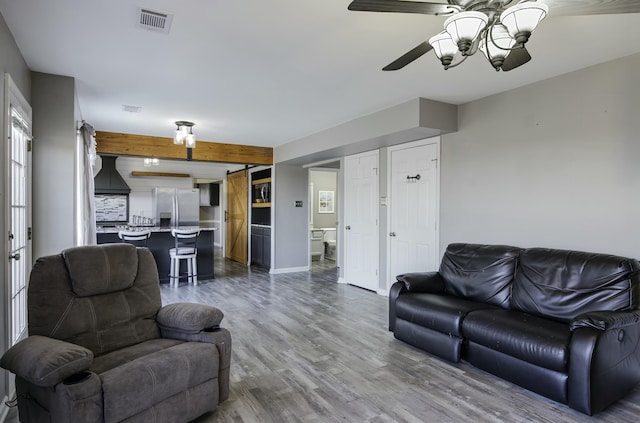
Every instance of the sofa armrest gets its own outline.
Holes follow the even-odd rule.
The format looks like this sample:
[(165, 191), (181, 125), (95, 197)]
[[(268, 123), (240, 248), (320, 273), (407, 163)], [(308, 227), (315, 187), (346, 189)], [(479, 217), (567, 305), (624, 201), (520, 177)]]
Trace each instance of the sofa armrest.
[(635, 325), (640, 323), (640, 310), (623, 312), (619, 311), (601, 311), (582, 314), (571, 321), (570, 326), (571, 332), (578, 328), (587, 327), (603, 331)]
[(409, 273), (398, 275), (395, 280), (403, 283), (407, 291), (412, 292), (420, 292), (439, 293), (444, 292), (444, 281), (438, 272), (418, 272), (414, 273)]
[(640, 382), (640, 311), (612, 312), (606, 311), (589, 313), (578, 317), (571, 322), (570, 327), (572, 332), (569, 358), (568, 403), (570, 407), (589, 415), (597, 413), (624, 396)]
[(229, 395), (229, 378), (232, 342), (230, 333), (227, 329), (218, 327), (205, 329), (196, 333), (191, 333), (166, 327), (160, 326), (161, 334), (163, 338), (176, 339), (188, 342), (203, 342), (216, 345), (219, 355), (219, 402), (225, 401)]
[(224, 316), (223, 312), (217, 308), (203, 304), (191, 303), (174, 303), (161, 308), (158, 313), (156, 319), (161, 329), (165, 329), (178, 332), (182, 332), (186, 334), (196, 334), (206, 330), (210, 330), (218, 327)]
[(0, 360), (0, 366), (32, 384), (42, 387), (52, 387), (81, 372), (88, 370), (93, 361), (94, 356), (92, 351), (82, 346), (51, 338), (37, 335), (33, 335), (21, 341), (9, 349)]

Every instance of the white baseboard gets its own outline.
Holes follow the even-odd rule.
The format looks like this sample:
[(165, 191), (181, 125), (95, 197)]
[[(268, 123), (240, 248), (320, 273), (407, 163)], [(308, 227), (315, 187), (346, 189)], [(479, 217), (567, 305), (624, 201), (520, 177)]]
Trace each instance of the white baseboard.
[(10, 409), (9, 408), (6, 404), (7, 400), (8, 402), (8, 397), (4, 396), (0, 405), (0, 422), (4, 422), (6, 419)]
[(343, 277), (339, 277), (337, 282), (340, 284), (347, 284), (347, 282)]
[(385, 289), (379, 289), (375, 292), (377, 292), (377, 294), (383, 296), (388, 297), (389, 295), (388, 291)]
[(272, 274), (295, 273), (293, 272), (306, 272), (310, 270), (309, 266), (304, 266), (302, 267), (282, 268), (278, 269), (274, 269), (274, 268), (270, 269), (269, 273)]

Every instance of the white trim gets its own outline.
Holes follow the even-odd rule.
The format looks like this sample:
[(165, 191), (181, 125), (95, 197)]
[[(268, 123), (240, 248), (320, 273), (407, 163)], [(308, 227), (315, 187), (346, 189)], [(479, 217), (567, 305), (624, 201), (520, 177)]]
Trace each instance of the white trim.
[(347, 284), (347, 281), (343, 278), (345, 277), (339, 277), (337, 283), (342, 284)]
[(324, 164), (338, 162), (344, 157), (336, 157), (338, 158), (329, 159), (316, 162), (308, 164), (301, 166), (304, 168), (309, 168), (322, 166)]
[(275, 268), (270, 269), (269, 273), (272, 274), (280, 274), (289, 273), (302, 272), (306, 272), (310, 271), (310, 267), (308, 266), (303, 266), (301, 267), (295, 267), (287, 268), (273, 269)]
[(6, 404), (6, 403), (9, 399), (9, 397), (5, 395), (0, 406), (0, 422), (4, 422), (6, 419), (10, 409), (9, 408)]
[(387, 297), (389, 296), (389, 290), (385, 289), (379, 289), (375, 292), (379, 295)]
[[(437, 151), (436, 156), (437, 163), (436, 172), (436, 217), (435, 244), (437, 258), (441, 257), (440, 250), (440, 198), (441, 144), (441, 136), (433, 137), (388, 147), (387, 162), (387, 202), (388, 206), (387, 215), (387, 228), (391, 227), (391, 216), (392, 198), (393, 194), (392, 189), (392, 177), (391, 173), (392, 153), (396, 151), (423, 146), (427, 145), (436, 144)], [(395, 275), (391, 275), (391, 255), (390, 251), (391, 245), (391, 239), (387, 235), (386, 240), (387, 253), (386, 258), (387, 263), (386, 268), (386, 279), (385, 296), (388, 296), (391, 286), (395, 281)]]

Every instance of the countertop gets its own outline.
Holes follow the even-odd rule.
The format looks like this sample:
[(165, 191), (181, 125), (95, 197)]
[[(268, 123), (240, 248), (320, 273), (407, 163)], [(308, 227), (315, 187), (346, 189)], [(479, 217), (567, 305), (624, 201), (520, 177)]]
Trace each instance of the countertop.
[(200, 229), (202, 231), (213, 231), (218, 230), (218, 228), (205, 226), (190, 226), (168, 227), (155, 227), (133, 226), (119, 225), (115, 227), (98, 227), (96, 231), (98, 233), (117, 233), (121, 230), (134, 231), (142, 231), (149, 230), (153, 233), (154, 232), (169, 232), (173, 229), (188, 230)]

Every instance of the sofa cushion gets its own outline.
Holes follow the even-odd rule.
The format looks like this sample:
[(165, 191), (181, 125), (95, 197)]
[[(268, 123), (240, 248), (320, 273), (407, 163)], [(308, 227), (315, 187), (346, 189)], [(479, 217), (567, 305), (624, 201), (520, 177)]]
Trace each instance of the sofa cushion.
[(569, 353), (568, 348), (571, 336), (569, 325), (515, 311), (497, 309), (499, 310), (479, 310), (470, 312), (462, 323), (462, 332), (464, 336), (468, 340), (527, 362), (555, 371), (566, 373)]
[(180, 340), (158, 338), (136, 344), (100, 355), (95, 357), (91, 365), (90, 370), (98, 374), (100, 374), (131, 361), (165, 349), (173, 347), (184, 342)]
[(396, 314), (398, 318), (443, 333), (456, 336), (461, 336), (461, 323), (467, 313), (473, 310), (492, 308), (498, 308), (492, 305), (469, 301), (444, 294), (416, 293), (417, 294), (403, 295), (396, 300)]
[[(216, 345), (205, 343), (189, 342), (180, 344), (156, 352), (113, 368), (99, 375), (102, 380), (104, 403), (104, 423), (118, 422), (143, 411), (160, 402), (209, 380), (217, 378), (219, 363), (219, 357)], [(144, 391), (144, 395), (139, 394)]]
[(523, 251), (520, 255), (520, 260), (512, 288), (511, 308), (568, 323), (578, 315), (594, 311), (619, 311), (637, 309), (640, 292), (640, 266), (636, 260), (611, 255), (539, 248), (531, 248)]
[(103, 245), (76, 247), (62, 251), (71, 280), (73, 292), (80, 297), (103, 294), (123, 290), (131, 287), (136, 277), (138, 268), (138, 256), (135, 251), (135, 246), (128, 244), (107, 244)]
[[(96, 356), (147, 340), (161, 337), (155, 318), (161, 304), (157, 267), (152, 253), (146, 248), (136, 248), (130, 245), (121, 245), (136, 257), (137, 267), (134, 284), (131, 288), (99, 295), (80, 297), (72, 290), (72, 283), (64, 257), (60, 254), (42, 257), (37, 260), (31, 272), (28, 291), (29, 334), (40, 335), (62, 340), (89, 348)], [(110, 246), (105, 244), (95, 248), (106, 248)]]
[(518, 256), (520, 248), (501, 245), (451, 244), (447, 248), (442, 260), (439, 273), (444, 280), (446, 292), (456, 296), (474, 301), (485, 302), (507, 308), (509, 307), (510, 288), (514, 275)]

